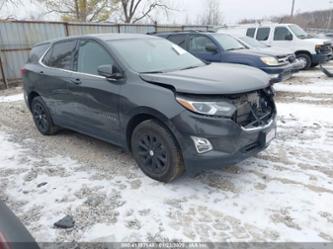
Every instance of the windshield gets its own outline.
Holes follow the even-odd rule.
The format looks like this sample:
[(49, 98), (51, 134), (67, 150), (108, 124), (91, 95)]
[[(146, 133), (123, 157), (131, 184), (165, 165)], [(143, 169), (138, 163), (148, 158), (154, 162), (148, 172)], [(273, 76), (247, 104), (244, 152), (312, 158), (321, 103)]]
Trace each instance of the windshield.
[(289, 27), (292, 31), (298, 38), (303, 39), (310, 38), (310, 35), (303, 30), (302, 28), (297, 25), (289, 25)]
[(164, 39), (153, 38), (149, 39), (145, 38), (145, 39), (112, 40), (108, 41), (108, 43), (114, 50), (128, 65), (131, 68), (135, 71), (141, 73), (154, 73), (174, 71), (184, 69), (202, 66), (206, 65), (201, 61), (180, 47)]
[(215, 38), (225, 51), (228, 51), (241, 49), (245, 49), (247, 48), (236, 39), (233, 37), (229, 35), (223, 34), (213, 34), (211, 35)]
[(253, 38), (249, 37), (242, 37), (239, 39), (243, 41), (251, 47), (256, 48), (266, 48), (269, 46), (267, 45), (266, 45), (263, 43)]

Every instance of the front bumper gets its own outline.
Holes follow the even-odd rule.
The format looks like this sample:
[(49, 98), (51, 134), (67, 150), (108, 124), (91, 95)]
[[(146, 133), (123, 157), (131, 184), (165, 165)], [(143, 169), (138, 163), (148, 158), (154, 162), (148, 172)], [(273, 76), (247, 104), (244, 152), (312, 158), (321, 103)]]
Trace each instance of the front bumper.
[(323, 54), (323, 53), (312, 54), (312, 63), (315, 64), (321, 64), (325, 63), (329, 61), (333, 58), (332, 51), (331, 53), (327, 53)]
[[(172, 121), (173, 122), (178, 132), (178, 140), (182, 141), (183, 158), (187, 169), (192, 168), (214, 168), (237, 163), (247, 158), (255, 155), (269, 146), (270, 142), (266, 142), (266, 135), (272, 130), (276, 131), (276, 114), (274, 114), (271, 120), (264, 126), (253, 129), (245, 129), (230, 119), (203, 116), (186, 111)], [(209, 140), (213, 147), (211, 151), (201, 154), (198, 153), (192, 140), (191, 136), (201, 137)]]
[(270, 83), (272, 84), (280, 82), (288, 79), (292, 77), (293, 73), (295, 73), (295, 68), (293, 64), (286, 64), (288, 65), (273, 67), (274, 66), (269, 67), (265, 67), (261, 68), (262, 70), (271, 76), (271, 80)]

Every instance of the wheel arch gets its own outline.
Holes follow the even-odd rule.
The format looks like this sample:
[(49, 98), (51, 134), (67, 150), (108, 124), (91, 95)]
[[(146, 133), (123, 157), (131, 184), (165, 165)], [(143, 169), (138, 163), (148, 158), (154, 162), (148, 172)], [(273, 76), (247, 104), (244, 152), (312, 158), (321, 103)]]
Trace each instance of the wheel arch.
[(182, 147), (180, 142), (177, 138), (177, 131), (176, 129), (168, 117), (156, 110), (149, 108), (141, 108), (135, 112), (128, 121), (126, 127), (126, 145), (128, 150), (131, 151), (131, 137), (134, 130), (139, 124), (147, 120), (154, 120), (156, 121), (169, 131), (170, 133), (173, 137), (176, 143), (176, 144), (181, 151)]
[(31, 111), (31, 106), (32, 100), (36, 97), (40, 97), (40, 94), (39, 93), (35, 91), (31, 91), (28, 95), (28, 106)]

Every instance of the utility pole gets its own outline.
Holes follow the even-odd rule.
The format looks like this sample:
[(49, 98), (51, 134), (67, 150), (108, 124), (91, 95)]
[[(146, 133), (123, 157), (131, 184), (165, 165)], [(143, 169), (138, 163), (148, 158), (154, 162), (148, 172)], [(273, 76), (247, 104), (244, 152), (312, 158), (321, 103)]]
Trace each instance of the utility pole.
[(329, 1), (331, 12), (330, 10), (330, 15), (328, 24), (327, 29), (330, 29), (331, 27), (332, 20), (333, 8), (332, 7), (333, 1)]
[(295, 16), (294, 15), (295, 5), (295, 1), (297, 0), (292, 0), (291, 14), (291, 17)]

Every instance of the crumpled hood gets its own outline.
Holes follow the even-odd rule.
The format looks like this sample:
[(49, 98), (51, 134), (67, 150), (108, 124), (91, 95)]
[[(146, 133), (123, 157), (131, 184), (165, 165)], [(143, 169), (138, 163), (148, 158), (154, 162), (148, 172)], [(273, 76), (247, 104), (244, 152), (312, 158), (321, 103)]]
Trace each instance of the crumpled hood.
[(269, 76), (261, 70), (243, 65), (220, 63), (213, 63), (206, 66), (196, 68), (165, 73), (151, 74), (140, 74), (140, 77), (147, 82), (169, 85), (175, 88), (177, 92), (193, 94), (231, 94), (242, 93), (265, 88), (269, 86)]

